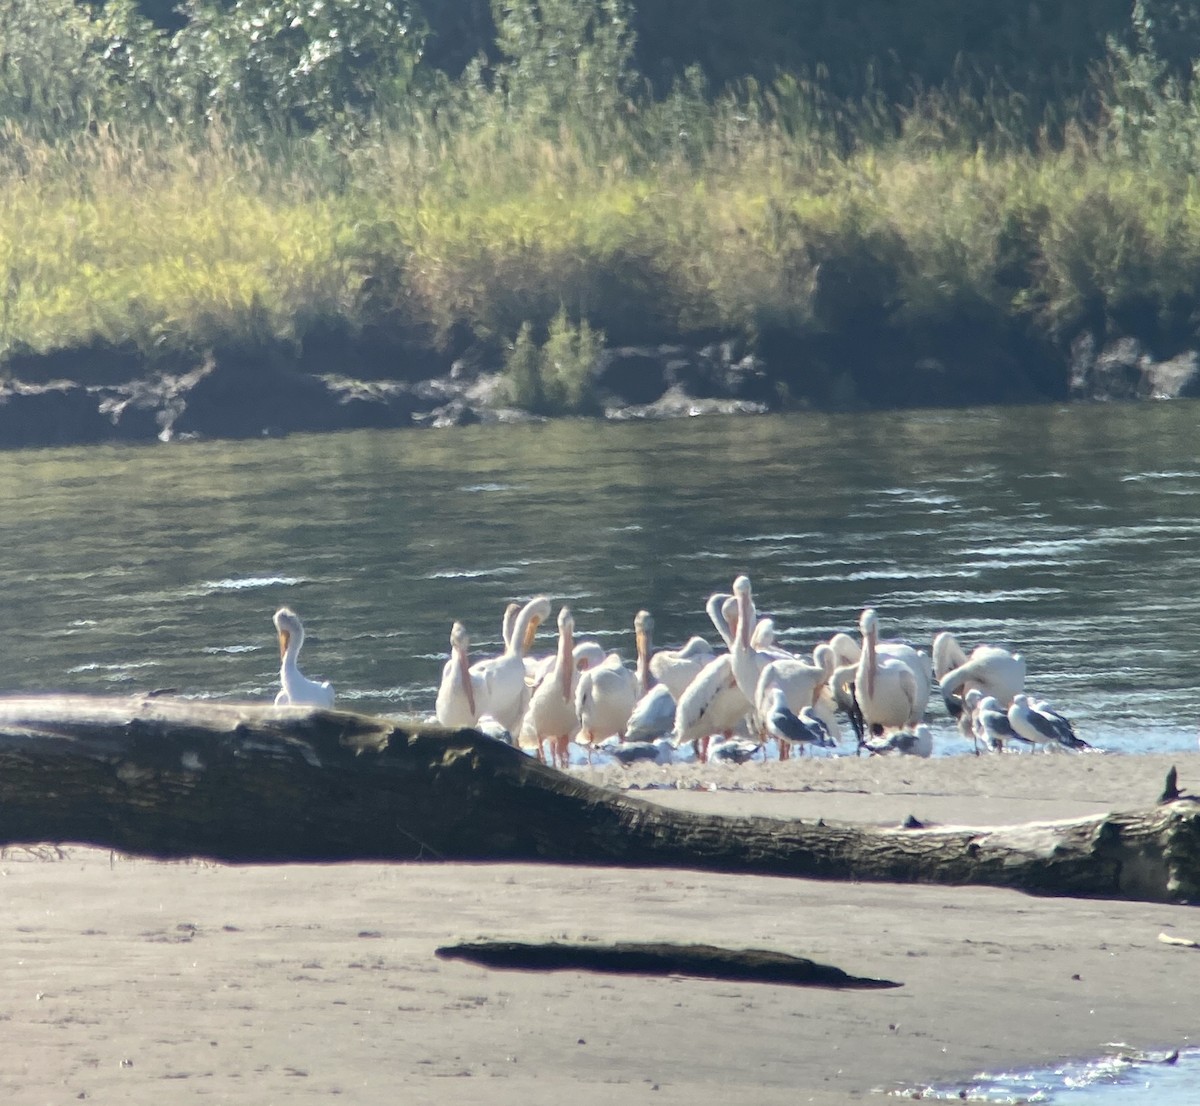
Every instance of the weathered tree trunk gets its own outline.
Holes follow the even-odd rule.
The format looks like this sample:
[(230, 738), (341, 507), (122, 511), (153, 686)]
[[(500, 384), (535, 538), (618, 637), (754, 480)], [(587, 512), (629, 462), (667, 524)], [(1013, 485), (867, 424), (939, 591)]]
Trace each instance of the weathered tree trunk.
[(79, 842), (155, 857), (199, 856), (233, 862), (363, 860), (495, 860), (677, 867), (815, 878), (997, 885), (1039, 893), (1200, 902), (1200, 802), (1184, 798), (1142, 810), (1073, 821), (994, 828), (886, 828), (794, 820), (720, 817), (673, 811), (587, 784), (473, 732), (408, 727), (354, 713), (152, 698), (44, 697), (0, 698), (0, 843)]

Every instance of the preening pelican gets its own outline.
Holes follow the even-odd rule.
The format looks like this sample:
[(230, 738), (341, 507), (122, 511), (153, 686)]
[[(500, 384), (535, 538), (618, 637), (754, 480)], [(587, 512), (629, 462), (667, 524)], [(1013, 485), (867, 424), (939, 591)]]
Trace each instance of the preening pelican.
[(863, 610), (860, 620), (860, 631), (862, 635), (862, 650), (855, 674), (855, 693), (866, 727), (879, 727), (885, 730), (915, 725), (921, 720), (924, 708), (919, 702), (919, 689), (917, 675), (909, 664), (897, 657), (881, 654), (878, 647), (878, 616), (872, 608)]
[(1018, 693), (1014, 698), (1007, 712), (1008, 719), (1016, 735), (1033, 744), (1049, 749), (1059, 746), (1074, 750), (1090, 748), (1088, 743), (1077, 737), (1071, 723), (1062, 715), (1040, 700), (1034, 700), (1023, 693)]
[(542, 742), (550, 741), (551, 763), (554, 767), (566, 767), (569, 763), (568, 744), (580, 726), (575, 707), (576, 671), (574, 653), (574, 619), (568, 607), (562, 606), (558, 616), (558, 648), (552, 663), (532, 690), (519, 737), (522, 744), (534, 743), (539, 761), (543, 759)]
[(649, 664), (652, 676), (668, 689), (676, 701), (704, 666), (716, 656), (708, 641), (702, 637), (692, 636), (679, 650), (660, 650), (651, 656)]
[(518, 734), (526, 706), (528, 693), (524, 657), (531, 645), (539, 625), (549, 617), (551, 606), (548, 597), (539, 596), (526, 603), (518, 615), (504, 652), (499, 656), (472, 664), (470, 671), (474, 684), (476, 703), (480, 715), (490, 714), (511, 734)]
[(451, 653), (449, 659), (444, 666), (435, 705), (435, 714), (439, 724), (452, 728), (474, 727), (479, 719), (474, 683), (469, 664), (469, 635), (461, 622), (455, 621), (450, 636)]
[(968, 657), (955, 637), (947, 631), (941, 631), (933, 639), (933, 667), (948, 711), (955, 719), (961, 714), (966, 693), (976, 688), (985, 696), (993, 696), (1001, 706), (1007, 707), (1023, 688), (1026, 676), (1026, 663), (1023, 657), (1001, 647), (990, 645), (978, 645)]
[(279, 641), (281, 661), (280, 678), (282, 687), (275, 699), (275, 705), (310, 705), (331, 708), (334, 702), (334, 689), (328, 681), (319, 682), (308, 679), (298, 670), (297, 659), (305, 637), (301, 620), (290, 608), (284, 607), (276, 611), (273, 618)]

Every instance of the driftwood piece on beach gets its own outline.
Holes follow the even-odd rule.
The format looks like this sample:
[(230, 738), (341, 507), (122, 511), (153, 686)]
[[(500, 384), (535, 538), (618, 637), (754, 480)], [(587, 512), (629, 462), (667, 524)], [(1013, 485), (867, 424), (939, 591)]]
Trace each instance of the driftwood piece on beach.
[(889, 828), (817, 821), (725, 817), (669, 810), (562, 774), (473, 731), (415, 727), (347, 712), (148, 697), (41, 696), (0, 698), (0, 844), (83, 842), (152, 857), (203, 857), (238, 863), (356, 860), (489, 860), (670, 867), (814, 878), (994, 885), (1037, 893), (1184, 902), (1200, 902), (1200, 802), (1184, 798), (1138, 810), (1082, 819), (1004, 827)]

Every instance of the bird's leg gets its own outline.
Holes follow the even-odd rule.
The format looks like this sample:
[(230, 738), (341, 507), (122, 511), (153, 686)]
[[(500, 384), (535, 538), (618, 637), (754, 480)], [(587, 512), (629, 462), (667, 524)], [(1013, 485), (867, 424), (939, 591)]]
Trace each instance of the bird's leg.
[(790, 747), (787, 742), (781, 740), (778, 742), (779, 748), (779, 760), (782, 762), (788, 760), (790, 755)]

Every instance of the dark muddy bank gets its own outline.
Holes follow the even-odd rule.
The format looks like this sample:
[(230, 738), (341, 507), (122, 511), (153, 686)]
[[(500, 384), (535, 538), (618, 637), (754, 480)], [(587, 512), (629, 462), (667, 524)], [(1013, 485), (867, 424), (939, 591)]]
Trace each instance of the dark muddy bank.
[[(395, 344), (349, 342), (302, 347), (230, 348), (151, 370), (136, 351), (105, 346), (10, 359), (7, 379), (0, 384), (0, 448), (269, 436), (366, 428), (440, 427), (535, 418), (511, 403), (504, 373), (475, 359)], [(606, 349), (593, 371), (591, 415), (615, 419), (683, 417), (711, 413), (761, 413), (788, 409), (851, 410), (1185, 397), (1200, 395), (1200, 357), (1192, 350), (1162, 361), (1134, 338), (1103, 341), (1090, 334), (1079, 335), (1066, 354), (993, 335), (945, 335), (918, 343), (911, 337), (877, 333), (840, 341), (765, 335), (753, 352), (738, 339)]]

